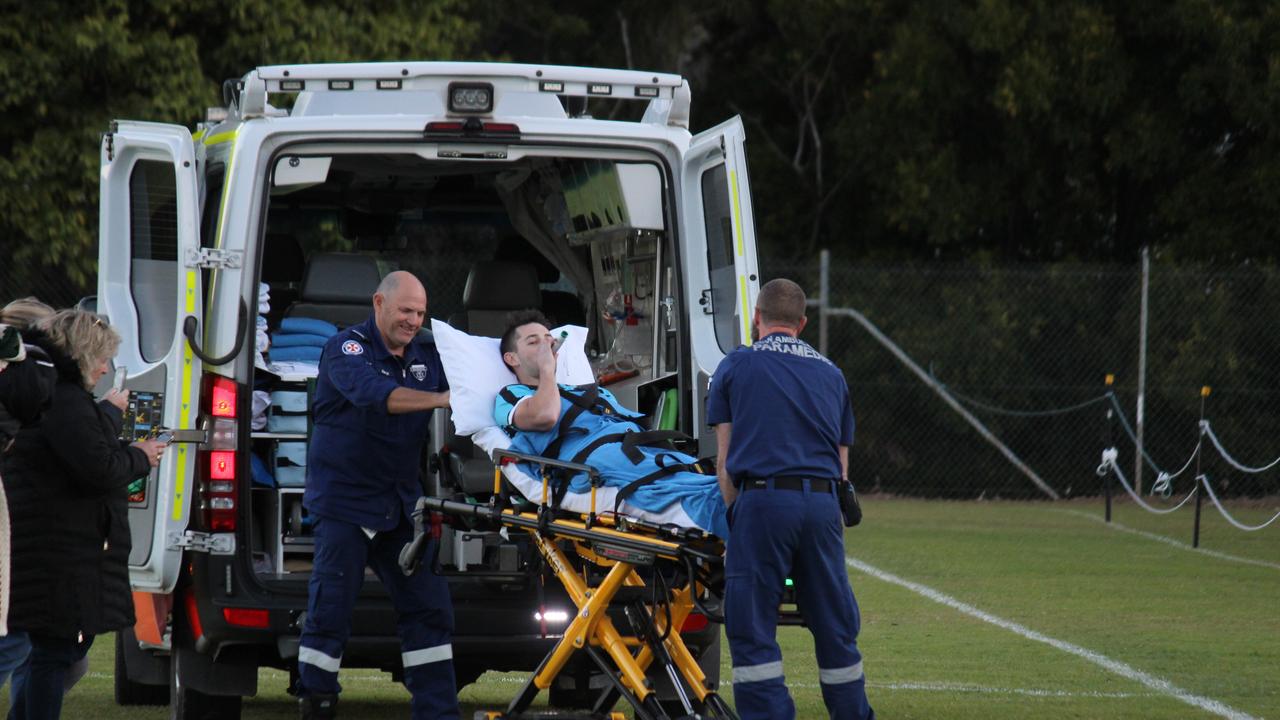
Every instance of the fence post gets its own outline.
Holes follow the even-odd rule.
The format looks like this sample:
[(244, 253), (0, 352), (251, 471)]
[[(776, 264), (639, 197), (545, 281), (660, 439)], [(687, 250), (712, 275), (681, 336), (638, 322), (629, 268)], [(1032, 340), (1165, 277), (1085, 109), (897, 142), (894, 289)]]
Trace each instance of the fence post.
[(1142, 250), (1142, 264), (1138, 377), (1136, 416), (1136, 446), (1134, 478), (1134, 491), (1141, 495), (1143, 479), (1144, 428), (1145, 424), (1145, 388), (1148, 335), (1149, 283), (1150, 260), (1148, 247), (1144, 246)]
[(820, 253), (820, 279), (819, 302), (819, 353), (825, 357), (828, 353), (828, 310), (830, 306), (830, 284), (829, 280), (830, 262), (830, 256), (829, 249), (823, 248)]
[[(1104, 430), (1104, 447), (1109, 448), (1115, 447), (1114, 430), (1114, 407), (1109, 403), (1106, 407)], [(1112, 520), (1112, 508), (1113, 504), (1112, 497), (1112, 472), (1107, 472), (1103, 479), (1105, 506), (1105, 521), (1109, 524)], [(1105, 377), (1105, 383), (1108, 393), (1113, 392), (1115, 374), (1108, 373)]]
[[(1208, 479), (1201, 473), (1201, 453), (1197, 452), (1196, 457), (1196, 497), (1193, 532), (1193, 548), (1198, 548), (1200, 537), (1202, 500), (1204, 493), (1201, 486), (1207, 485)], [(1205, 402), (1211, 391), (1210, 387), (1206, 385), (1201, 388), (1200, 395), (1200, 423), (1204, 422), (1205, 408)], [(1201, 432), (1202, 424), (1197, 424), (1197, 432)]]

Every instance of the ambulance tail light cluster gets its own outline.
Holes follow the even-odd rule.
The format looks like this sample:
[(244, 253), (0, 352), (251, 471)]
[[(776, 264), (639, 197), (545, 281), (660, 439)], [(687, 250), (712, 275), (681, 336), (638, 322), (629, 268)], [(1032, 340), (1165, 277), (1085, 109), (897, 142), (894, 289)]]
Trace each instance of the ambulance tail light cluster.
[(197, 454), (197, 476), (199, 497), (200, 521), (204, 528), (212, 532), (231, 532), (236, 529), (240, 480), (237, 456), (237, 418), (239, 395), (239, 387), (232, 379), (208, 373), (205, 377), (202, 398), (204, 414), (211, 418), (211, 430), (208, 441)]

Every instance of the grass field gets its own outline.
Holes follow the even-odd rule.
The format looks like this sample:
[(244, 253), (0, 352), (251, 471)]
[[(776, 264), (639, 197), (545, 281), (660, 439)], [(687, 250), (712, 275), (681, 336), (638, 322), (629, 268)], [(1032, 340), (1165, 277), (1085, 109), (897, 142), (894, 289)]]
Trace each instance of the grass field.
[[(1157, 518), (1129, 504), (1117, 504), (1113, 527), (1101, 524), (1102, 503), (955, 503), (869, 499), (865, 524), (847, 532), (850, 577), (863, 611), (862, 647), (871, 701), (881, 718), (1280, 718), (1280, 523), (1250, 535), (1230, 527), (1207, 506), (1200, 552), (1190, 550), (1191, 511)], [(164, 718), (164, 709), (114, 707), (111, 693), (112, 639), (104, 636), (94, 645), (90, 675), (68, 696), (64, 718)], [(381, 674), (357, 669), (344, 673), (343, 717), (407, 717), (407, 694)], [(824, 718), (810, 638), (806, 630), (791, 627), (780, 632), (787, 676), (801, 718)], [(296, 705), (284, 692), (285, 674), (264, 669), (257, 698), (246, 701), (244, 718), (296, 718)], [(489, 674), (462, 693), (465, 710), (502, 707), (518, 687), (520, 676)], [(1243, 521), (1259, 523), (1277, 510), (1274, 504), (1234, 509)], [(726, 654), (723, 678), (730, 678)]]

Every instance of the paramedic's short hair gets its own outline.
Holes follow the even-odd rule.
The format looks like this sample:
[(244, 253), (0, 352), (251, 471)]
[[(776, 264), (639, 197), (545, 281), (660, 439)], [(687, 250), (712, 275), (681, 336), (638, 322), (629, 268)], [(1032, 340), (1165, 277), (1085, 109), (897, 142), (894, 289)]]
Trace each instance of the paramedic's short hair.
[(508, 352), (514, 352), (516, 348), (516, 335), (518, 328), (528, 324), (537, 323), (550, 328), (550, 323), (543, 313), (535, 309), (527, 309), (511, 312), (506, 319), (507, 326), (501, 337), (500, 346), (500, 352), (504, 355)]
[(797, 283), (782, 277), (767, 282), (761, 289), (758, 296), (756, 306), (760, 313), (762, 321), (767, 325), (774, 325), (798, 328), (805, 316), (806, 298), (804, 291)]
[(69, 309), (60, 311), (41, 321), (37, 326), (48, 335), (51, 342), (69, 357), (75, 360), (81, 372), (83, 384), (88, 389), (94, 385), (93, 374), (97, 366), (113, 357), (118, 349), (121, 339), (115, 330), (99, 315), (81, 310)]
[(33, 327), (40, 321), (51, 316), (56, 312), (54, 308), (32, 296), (11, 301), (0, 310), (0, 323), (15, 326), (20, 330)]

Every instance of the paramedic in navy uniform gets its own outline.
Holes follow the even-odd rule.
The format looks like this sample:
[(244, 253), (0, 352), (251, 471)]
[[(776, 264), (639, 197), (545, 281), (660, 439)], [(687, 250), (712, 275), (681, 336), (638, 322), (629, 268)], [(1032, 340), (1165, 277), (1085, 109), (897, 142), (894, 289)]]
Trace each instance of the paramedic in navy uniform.
[(753, 319), (755, 343), (727, 355), (714, 373), (707, 402), (708, 424), (717, 426), (719, 487), (729, 508), (730, 533), (726, 554), (725, 619), (732, 662), (735, 706), (742, 719), (790, 720), (796, 713), (784, 681), (781, 652), (776, 640), (777, 617), (786, 578), (795, 580), (798, 606), (814, 638), (822, 697), (832, 720), (875, 718), (866, 698), (861, 656), (856, 644), (860, 621), (845, 564), (841, 511), (834, 491), (838, 479), (845, 477), (854, 423), (847, 385), (840, 370), (797, 336), (805, 325), (805, 293), (791, 280), (774, 279), (761, 288)]
[(351, 627), (352, 611), (368, 565), (372, 567), (389, 594), (397, 614), (406, 689), (412, 694), (412, 719), (459, 718), (451, 645), (454, 618), (446, 579), (428, 571), (406, 577), (397, 566), (400, 549), (412, 539), (411, 511), (422, 492), (418, 467), (432, 409), (449, 405), (448, 387), (435, 344), (417, 335), (428, 310), (424, 285), (408, 271), (388, 273), (377, 289), (370, 318), (333, 336), (323, 350), (312, 408), (313, 422), (304, 505), (314, 519), (315, 552), (307, 612), (298, 656), (302, 718), (332, 718), (340, 689), (337, 675)]

